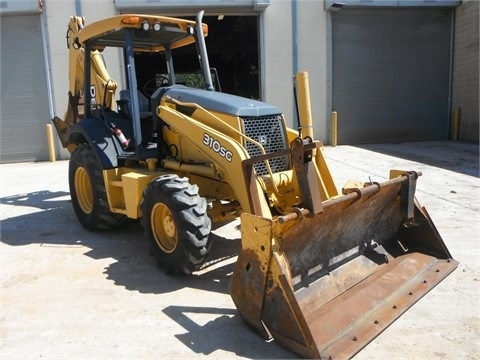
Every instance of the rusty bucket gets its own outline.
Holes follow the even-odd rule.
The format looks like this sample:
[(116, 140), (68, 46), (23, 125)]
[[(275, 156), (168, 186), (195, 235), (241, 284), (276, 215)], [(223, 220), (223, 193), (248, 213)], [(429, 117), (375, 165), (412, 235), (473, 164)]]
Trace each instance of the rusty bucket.
[(343, 359), (352, 357), (457, 267), (427, 212), (414, 197), (416, 174), (411, 172), (401, 176), (396, 177), (384, 183), (376, 183), (322, 203), (323, 211), (313, 217), (298, 211), (286, 216), (270, 219), (243, 213), (241, 221), (242, 247), (231, 282), (231, 295), (243, 320), (266, 339), (272, 338), (287, 348), (305, 357), (327, 359)]

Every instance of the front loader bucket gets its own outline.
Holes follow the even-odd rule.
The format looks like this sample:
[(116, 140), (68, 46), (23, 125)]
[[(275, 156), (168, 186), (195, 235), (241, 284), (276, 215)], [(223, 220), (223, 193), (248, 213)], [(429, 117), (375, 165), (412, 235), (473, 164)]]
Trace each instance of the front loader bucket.
[(340, 197), (322, 202), (323, 212), (313, 216), (304, 216), (299, 212), (273, 220), (243, 213), (241, 221), (242, 247), (231, 282), (231, 294), (242, 318), (260, 334), (266, 338), (273, 338), (287, 348), (306, 357), (328, 359), (342, 359), (352, 357), (457, 267), (458, 263), (452, 259), (428, 214), (413, 198), (414, 188), (409, 190), (408, 177), (404, 176), (381, 184), (374, 184)]

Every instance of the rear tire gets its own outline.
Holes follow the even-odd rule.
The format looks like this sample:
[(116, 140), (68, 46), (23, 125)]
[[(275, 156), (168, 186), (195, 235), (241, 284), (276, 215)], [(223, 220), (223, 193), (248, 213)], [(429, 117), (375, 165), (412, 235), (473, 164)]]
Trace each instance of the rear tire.
[(112, 213), (109, 208), (103, 176), (101, 167), (91, 147), (86, 144), (82, 144), (72, 153), (69, 165), (69, 181), (70, 193), (74, 210), (77, 217), (80, 222), (86, 229), (94, 231), (109, 230), (122, 225), (126, 218), (123, 214)]
[(168, 274), (189, 274), (193, 271), (198, 270), (203, 263), (207, 260), (211, 246), (210, 232), (211, 228), (211, 221), (207, 214), (207, 203), (205, 198), (198, 196), (198, 186), (190, 184), (187, 178), (180, 178), (176, 175), (163, 175), (151, 182), (144, 191), (141, 207), (143, 213), (142, 222), (147, 240), (151, 247), (152, 253), (156, 259), (159, 266), (164, 268)]

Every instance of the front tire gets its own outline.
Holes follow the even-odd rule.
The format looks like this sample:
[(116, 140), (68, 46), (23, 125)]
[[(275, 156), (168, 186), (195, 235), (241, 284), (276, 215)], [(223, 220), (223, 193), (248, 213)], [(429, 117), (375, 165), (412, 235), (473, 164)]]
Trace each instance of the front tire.
[(74, 210), (77, 217), (80, 222), (86, 229), (94, 231), (109, 230), (122, 225), (126, 217), (122, 214), (111, 213), (109, 208), (103, 176), (101, 167), (91, 147), (86, 144), (82, 144), (72, 153), (69, 165), (69, 181), (70, 193)]
[(141, 207), (143, 213), (142, 222), (146, 236), (158, 265), (162, 267), (170, 274), (189, 274), (193, 271), (198, 270), (207, 259), (211, 248), (211, 240), (209, 236), (211, 229), (211, 221), (207, 214), (207, 203), (205, 198), (198, 196), (198, 186), (190, 184), (187, 178), (180, 178), (176, 175), (163, 175), (151, 182), (144, 191)]

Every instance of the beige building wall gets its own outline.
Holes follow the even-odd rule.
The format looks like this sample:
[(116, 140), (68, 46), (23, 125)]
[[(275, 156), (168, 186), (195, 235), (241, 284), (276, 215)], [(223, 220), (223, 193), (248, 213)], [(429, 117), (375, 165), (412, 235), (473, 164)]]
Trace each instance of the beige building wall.
[(299, 1), (285, 0), (271, 2), (264, 15), (264, 84), (263, 82), (265, 96), (263, 100), (279, 107), (285, 115), (288, 126), (296, 128), (293, 88), (294, 64), (294, 46), (293, 42), (294, 26), (294, 20), (292, 20), (292, 6), (296, 6), (297, 15), (296, 19), (297, 71), (307, 71), (309, 78), (312, 115), (315, 139), (326, 140), (327, 132), (327, 79), (328, 75), (327, 62), (327, 15), (323, 5), (323, 1), (303, 0)]
[[(46, 21), (49, 39), (52, 81), (54, 100), (55, 115), (62, 117), (67, 109), (68, 91), (69, 52), (66, 46), (66, 34), (69, 17), (76, 15), (76, 1), (54, 0), (49, 0), (45, 2), (44, 14)], [(91, 1), (85, 1), (81, 2), (81, 15), (85, 17), (86, 24), (88, 24), (106, 17), (115, 15), (116, 11), (113, 2), (108, 0), (99, 0), (95, 2)], [(107, 54), (105, 59), (111, 77), (118, 82), (121, 82), (122, 73), (118, 68), (119, 54)]]
[(263, 101), (270, 103), (279, 107), (286, 117), (287, 126), (292, 126), (294, 113), (293, 102), (292, 77), (293, 73), (292, 42), (292, 18), (291, 13), (292, 9), (291, 0), (283, 0), (279, 1), (272, 1), (264, 14), (264, 29), (263, 46), (264, 50), (263, 54), (264, 58), (264, 78), (262, 84), (264, 95)]
[(455, 29), (453, 63), (452, 106), (453, 111), (460, 108), (460, 123), (458, 137), (459, 140), (477, 143), (479, 142), (479, 15), (480, 9), (478, 0), (466, 0), (455, 10)]
[[(76, 11), (77, 2), (73, 0), (69, 1), (61, 0), (49, 0), (44, 2), (44, 11), (42, 15), (46, 17), (45, 22), (47, 27), (50, 56), (50, 72), (52, 85), (54, 114), (62, 118), (67, 110), (69, 83), (68, 77), (69, 65), (69, 51), (66, 45), (66, 37), (67, 27), (70, 16), (78, 15)], [(81, 15), (84, 16), (87, 24), (103, 18), (115, 15), (116, 11), (113, 1), (105, 0), (100, 0), (96, 1), (79, 1), (80, 7)], [(105, 60), (107, 64), (110, 75), (119, 85), (123, 84), (123, 74), (121, 69), (119, 69), (120, 52), (105, 54)], [(61, 144), (57, 136), (54, 136), (57, 140), (56, 146), (58, 159), (68, 159), (69, 155), (68, 151), (62, 148)]]
[[(292, 78), (294, 74), (292, 6), (297, 5), (296, 33), (297, 37), (297, 71), (308, 71), (309, 76), (314, 134), (317, 139), (326, 140), (327, 123), (326, 119), (327, 115), (326, 103), (327, 95), (327, 41), (326, 37), (327, 17), (322, 1), (306, 0), (297, 1), (287, 0), (276, 0), (271, 2), (261, 17), (261, 38), (263, 73), (262, 86), (263, 100), (279, 107), (285, 115), (288, 126), (296, 128)], [(115, 15), (117, 11), (112, 0), (84, 1), (49, 0), (45, 10), (50, 42), (52, 79), (55, 114), (62, 117), (67, 107), (68, 81), (68, 53), (65, 36), (69, 17), (75, 14), (77, 2), (81, 4), (81, 15), (85, 17), (86, 25), (102, 18)], [(118, 83), (120, 87), (124, 85), (124, 72), (119, 66), (122, 54), (118, 52), (117, 54), (108, 53), (104, 54), (110, 76)]]
[[(309, 77), (314, 136), (328, 144), (330, 140), (331, 82), (331, 23), (330, 14), (324, 10), (324, 1), (306, 0), (272, 0), (264, 12), (259, 15), (260, 19), (261, 76), (262, 100), (279, 107), (285, 115), (288, 126), (296, 128), (292, 78), (294, 74), (294, 50), (293, 37), (296, 32), (296, 57), (297, 71), (308, 71)], [(478, 142), (478, 25), (479, 3), (475, 0), (466, 0), (456, 11), (454, 67), (452, 97), (453, 101), (452, 108), (460, 107), (462, 111), (460, 134), (460, 140)], [(81, 4), (81, 15), (85, 17), (87, 24), (118, 13), (112, 0), (84, 1), (47, 0), (44, 6), (48, 34), (54, 110), (56, 115), (63, 117), (67, 106), (68, 80), (68, 53), (65, 36), (69, 16), (75, 15), (76, 5)], [(118, 52), (104, 55), (111, 76), (122, 88), (125, 82), (123, 71), (119, 66), (122, 54)], [(293, 5), (297, 7), (296, 23), (292, 18)], [(68, 153), (61, 149), (60, 158), (68, 158)]]
[(328, 23), (327, 13), (324, 9), (323, 1), (305, 0), (297, 0), (298, 24), (298, 71), (307, 71), (309, 78), (311, 105), (314, 134), (315, 139), (321, 140), (325, 143), (329, 142), (328, 137), (328, 132), (329, 116), (330, 110), (327, 106), (327, 99), (329, 98), (327, 80), (331, 76), (329, 73), (328, 63), (331, 52), (328, 51), (328, 39), (327, 35)]
[(67, 108), (68, 78), (68, 51), (66, 45), (66, 34), (68, 17), (75, 14), (75, 3), (72, 1), (50, 0), (45, 2), (42, 16), (46, 17), (45, 21), (48, 34), (48, 38), (50, 62), (50, 71), (53, 95), (54, 114), (62, 118)]

